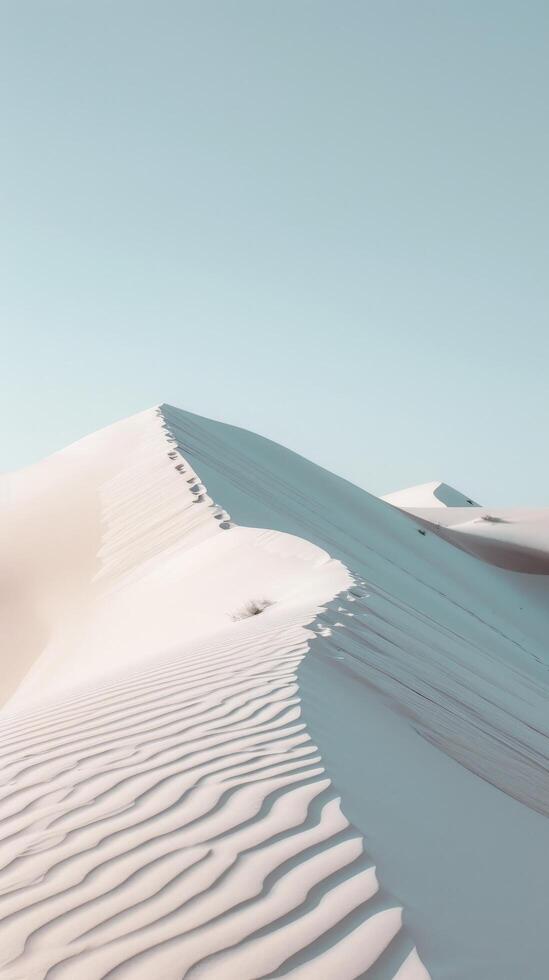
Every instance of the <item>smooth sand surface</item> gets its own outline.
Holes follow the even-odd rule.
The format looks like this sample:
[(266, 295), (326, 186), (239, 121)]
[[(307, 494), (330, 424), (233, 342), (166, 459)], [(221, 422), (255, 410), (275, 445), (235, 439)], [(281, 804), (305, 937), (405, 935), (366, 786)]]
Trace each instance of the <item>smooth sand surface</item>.
[(435, 481), (400, 490), (383, 496), (382, 499), (393, 505), (406, 510), (418, 508), (475, 507), (479, 506), (474, 500), (452, 487), (442, 482)]

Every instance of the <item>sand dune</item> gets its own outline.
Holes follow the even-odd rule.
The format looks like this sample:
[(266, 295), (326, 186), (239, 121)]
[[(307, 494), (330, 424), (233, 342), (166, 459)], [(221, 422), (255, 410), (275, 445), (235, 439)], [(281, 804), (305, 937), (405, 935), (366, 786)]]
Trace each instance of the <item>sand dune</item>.
[(343, 975), (356, 976), (376, 959), (400, 928), (400, 911), (377, 897), (378, 881), (359, 834), (350, 827), (300, 716), (295, 670), (307, 647), (303, 629), (298, 623), (279, 625), (265, 621), (239, 624), (223, 644), (202, 644), (173, 658), (156, 658), (145, 670), (128, 672), (91, 691), (5, 721), (2, 732), (4, 773), (1, 895), (3, 976), (10, 977), (182, 976), (252, 977), (272, 973), (306, 950), (322, 964), (322, 954), (313, 947), (319, 936), (331, 951), (349, 943), (347, 918), (356, 914), (368, 927), (370, 938), (336, 958)]
[(406, 510), (422, 508), (431, 508), (479, 506), (469, 497), (445, 483), (435, 481), (397, 491), (382, 497), (387, 502)]
[[(549, 949), (543, 922), (548, 863), (547, 666), (547, 578), (503, 569), (441, 539), (461, 506), (434, 504), (449, 495), (432, 484), (435, 516), (404, 513), (261, 437), (162, 405), (103, 430), (25, 471), (5, 477), (6, 640), (2, 646), (5, 706), (0, 716), (0, 977), (5, 978), (107, 977), (316, 978), (538, 978), (544, 975)], [(478, 507), (471, 501), (463, 511), (475, 522)]]
[[(440, 484), (428, 484), (423, 487), (398, 492), (382, 498), (419, 520), (434, 533), (455, 546), (484, 561), (510, 571), (524, 572), (534, 575), (549, 575), (549, 508), (484, 508), (448, 487), (439, 500), (429, 499), (429, 493), (422, 492), (433, 486), (437, 495)], [(446, 500), (445, 504), (441, 503), (442, 497)]]

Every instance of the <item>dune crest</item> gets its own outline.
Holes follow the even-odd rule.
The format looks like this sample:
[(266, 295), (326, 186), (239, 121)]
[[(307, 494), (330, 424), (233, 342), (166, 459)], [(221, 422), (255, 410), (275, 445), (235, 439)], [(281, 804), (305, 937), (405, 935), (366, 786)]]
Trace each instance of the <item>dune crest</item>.
[(391, 504), (406, 510), (424, 508), (464, 507), (469, 506), (475, 507), (479, 506), (475, 501), (445, 483), (434, 481), (428, 483), (404, 489), (385, 495), (381, 498)]

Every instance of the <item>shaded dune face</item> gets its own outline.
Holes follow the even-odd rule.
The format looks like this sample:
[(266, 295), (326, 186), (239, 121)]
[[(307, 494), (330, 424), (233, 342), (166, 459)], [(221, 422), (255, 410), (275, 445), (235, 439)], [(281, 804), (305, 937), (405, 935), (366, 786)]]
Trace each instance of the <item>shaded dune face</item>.
[[(13, 636), (26, 652), (4, 695), (12, 695), (0, 717), (2, 770), (0, 790), (0, 974), (5, 978), (104, 977), (307, 977), (423, 980), (430, 975), (463, 980), (538, 980), (549, 957), (549, 945), (541, 918), (547, 878), (547, 578), (499, 569), (442, 540), (431, 521), (392, 507), (264, 438), (163, 405), (104, 430), (14, 478), (11, 511), (41, 537), (40, 561), (19, 561), (18, 611), (41, 608), (41, 628), (19, 633), (19, 614), (12, 617)], [(463, 506), (474, 522), (477, 505)]]
[[(209, 485), (230, 502), (231, 512), (241, 521), (249, 511), (258, 524), (283, 527), (304, 535), (342, 560), (352, 572), (357, 589), (353, 607), (340, 602), (334, 606), (342, 658), (392, 701), (394, 708), (412, 719), (421, 733), (480, 776), (543, 814), (549, 813), (549, 767), (547, 763), (547, 588), (546, 579), (503, 574), (465, 554), (472, 539), (488, 550), (507, 522), (481, 519), (490, 512), (472, 506), (403, 513), (300, 458), (249, 433), (223, 426), (214, 428), (208, 422), (170, 408), (162, 408), (166, 426), (184, 453), (206, 472)], [(433, 493), (445, 484), (429, 484), (407, 492)], [(456, 513), (461, 515), (460, 531), (443, 525)], [(446, 487), (448, 499), (466, 499), (457, 491)], [(516, 547), (524, 552), (525, 531), (521, 530)], [(440, 537), (460, 540), (459, 551)], [(530, 544), (536, 533), (537, 523), (529, 523)], [(439, 521), (436, 532), (422, 514)]]
[[(184, 455), (199, 469), (213, 494), (224, 501), (236, 522), (286, 530), (309, 539), (351, 569), (359, 594), (339, 595), (326, 608), (298, 674), (304, 715), (352, 818), (366, 834), (387, 886), (403, 900), (406, 918), (432, 975), (461, 978), (536, 978), (544, 973), (549, 953), (542, 920), (548, 863), (546, 814), (549, 800), (547, 723), (548, 597), (546, 576), (504, 571), (441, 540), (421, 519), (405, 514), (277, 445), (251, 433), (162, 406), (165, 423)], [(474, 501), (465, 498), (468, 521), (476, 516)], [(437, 521), (451, 508), (437, 508)]]
[(479, 507), (448, 506), (444, 508), (422, 507), (394, 504), (423, 528), (485, 563), (510, 571), (540, 576), (549, 574), (549, 509), (538, 509), (504, 508), (491, 509)]
[[(516, 536), (514, 540), (508, 533), (508, 526), (492, 531), (487, 531), (484, 524), (478, 525), (484, 518), (479, 518), (473, 523), (457, 527), (440, 527), (435, 529), (435, 533), (463, 551), (488, 563), (505, 570), (536, 575), (549, 575), (549, 548), (537, 547), (530, 543), (531, 539), (537, 540), (535, 535), (523, 533)], [(545, 527), (549, 524), (549, 513), (544, 521)]]

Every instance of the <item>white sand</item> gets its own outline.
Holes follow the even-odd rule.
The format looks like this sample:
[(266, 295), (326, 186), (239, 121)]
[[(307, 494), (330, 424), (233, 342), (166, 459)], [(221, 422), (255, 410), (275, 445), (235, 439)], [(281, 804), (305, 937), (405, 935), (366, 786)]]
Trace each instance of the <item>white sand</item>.
[(407, 512), (418, 519), (434, 533), (470, 554), (498, 567), (511, 571), (524, 572), (534, 575), (549, 575), (549, 508), (496, 508), (449, 506), (442, 509), (437, 507), (400, 506)]
[[(549, 943), (542, 923), (548, 864), (546, 647), (548, 577), (495, 567), (491, 558), (441, 539), (450, 532), (484, 539), (499, 522), (476, 521), (488, 512), (440, 483), (421, 488), (418, 515), (400, 512), (265, 439), (164, 406), (113, 425), (39, 464), (4, 479), (5, 521), (2, 525), (5, 594), (0, 807), (0, 974), (1, 978), (204, 977), (218, 978), (301, 977), (491, 980), (539, 980), (549, 962)], [(524, 516), (510, 548), (546, 550), (535, 521)]]
[[(385, 899), (379, 904), (377, 875), (359, 833), (350, 827), (302, 718), (296, 672), (313, 635), (307, 628), (321, 608), (353, 582), (344, 566), (315, 545), (283, 532), (234, 526), (228, 514), (212, 501), (194, 469), (174, 450), (157, 411), (152, 410), (107, 429), (6, 481), (10, 503), (6, 557), (17, 572), (12, 581), (18, 600), (10, 607), (8, 661), (16, 661), (5, 675), (5, 695), (12, 693), (2, 721), (2, 779), (0, 864), (1, 976), (6, 978), (135, 976), (252, 978), (287, 969), (293, 975), (358, 976), (381, 955), (401, 928), (401, 910)], [(249, 603), (265, 609), (249, 617)]]
[(406, 510), (421, 508), (474, 507), (480, 506), (475, 501), (445, 483), (435, 481), (393, 492), (381, 498), (393, 505)]

